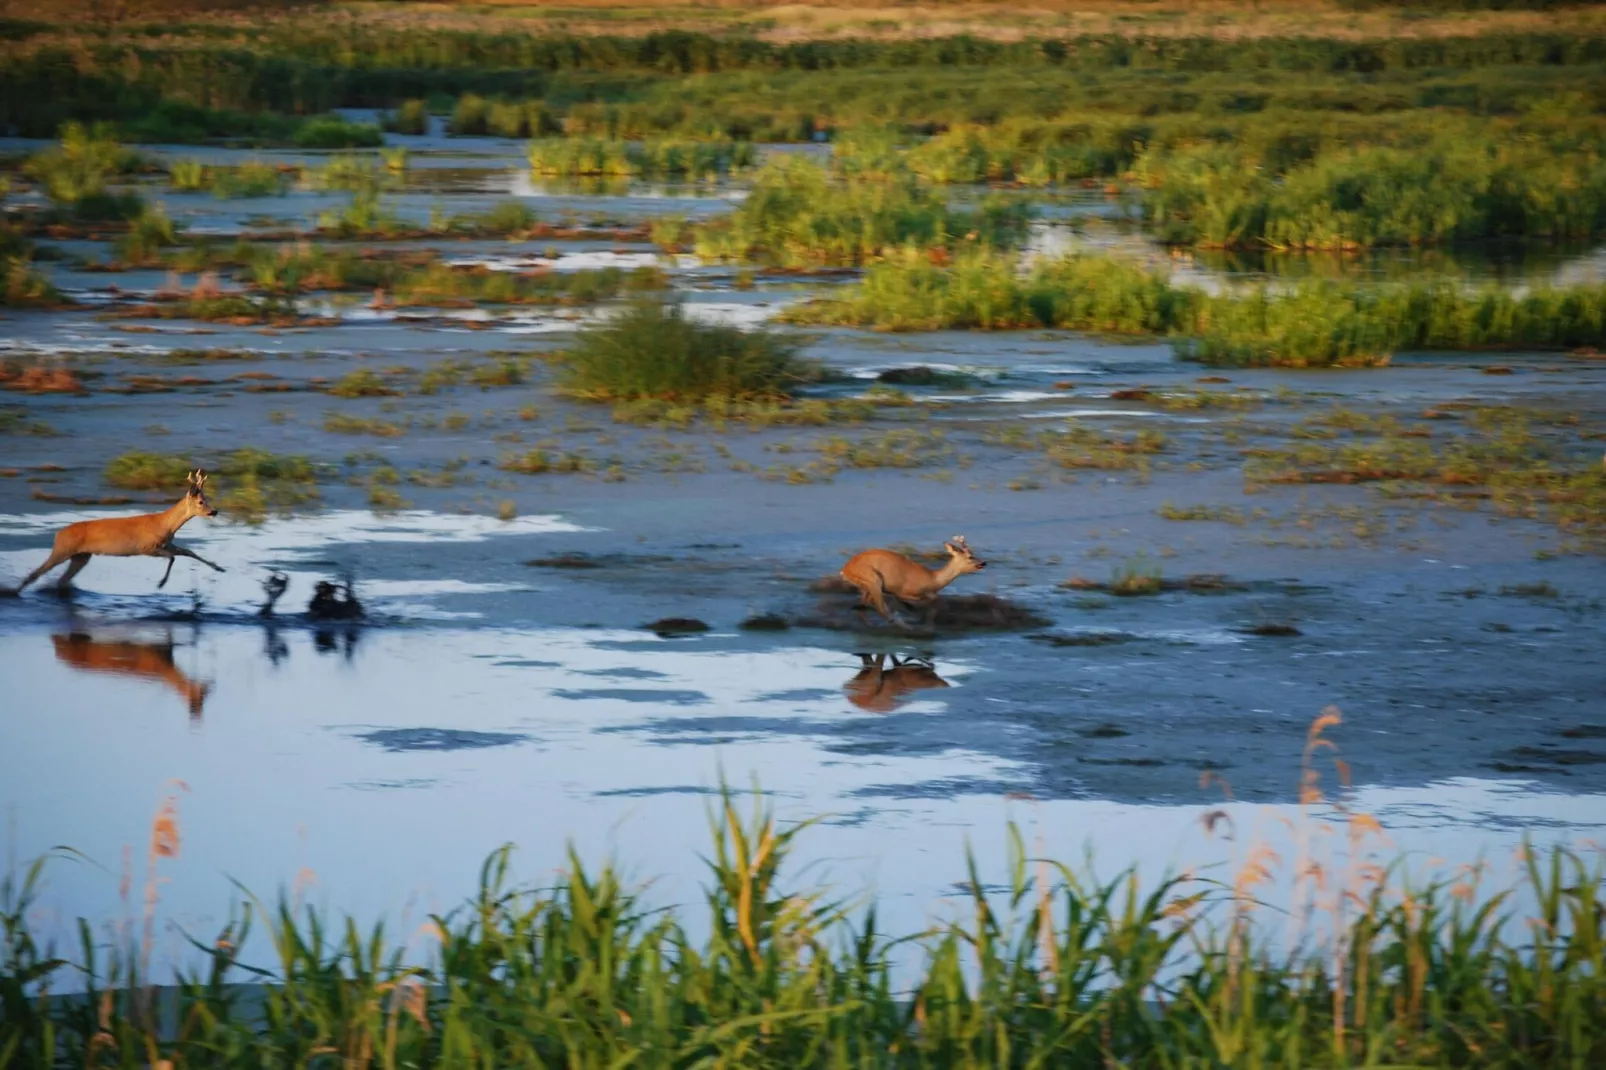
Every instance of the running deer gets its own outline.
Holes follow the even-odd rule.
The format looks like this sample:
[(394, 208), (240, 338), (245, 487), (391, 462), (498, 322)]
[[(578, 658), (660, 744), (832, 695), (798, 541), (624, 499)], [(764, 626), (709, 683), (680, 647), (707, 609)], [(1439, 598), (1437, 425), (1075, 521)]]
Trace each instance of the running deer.
[(975, 557), (962, 535), (957, 535), (944, 545), (951, 558), (940, 570), (930, 569), (894, 551), (883, 549), (866, 550), (852, 557), (841, 570), (841, 577), (858, 590), (863, 604), (875, 609), (883, 617), (902, 628), (908, 628), (909, 624), (901, 615), (887, 607), (887, 598), (925, 611), (925, 626), (929, 628), (934, 619), (938, 592), (962, 575), (985, 569), (985, 562)]
[(80, 670), (137, 677), (162, 682), (178, 693), (185, 701), (192, 721), (199, 721), (211, 685), (193, 678), (177, 667), (174, 656), (175, 644), (170, 635), (165, 642), (97, 639), (82, 633), (52, 635), (57, 660)]
[(70, 589), (72, 579), (86, 566), (93, 555), (114, 556), (150, 556), (167, 559), (168, 565), (157, 588), (165, 587), (176, 557), (192, 558), (220, 572), (225, 569), (172, 542), (174, 536), (189, 520), (197, 516), (214, 517), (218, 512), (205, 498), (204, 487), (207, 477), (204, 470), (198, 469), (187, 476), (189, 487), (184, 497), (164, 512), (134, 516), (85, 521), (71, 524), (56, 534), (52, 552), (46, 561), (26, 578), (12, 593), (18, 594), (37, 579), (64, 561), (71, 561), (57, 585), (64, 592)]
[(903, 701), (908, 692), (927, 689), (946, 688), (951, 686), (938, 675), (931, 664), (915, 658), (901, 658), (890, 654), (890, 667), (886, 665), (889, 655), (880, 653), (873, 655), (860, 653), (861, 669), (844, 687), (847, 698), (855, 706), (870, 712), (883, 713), (890, 712)]

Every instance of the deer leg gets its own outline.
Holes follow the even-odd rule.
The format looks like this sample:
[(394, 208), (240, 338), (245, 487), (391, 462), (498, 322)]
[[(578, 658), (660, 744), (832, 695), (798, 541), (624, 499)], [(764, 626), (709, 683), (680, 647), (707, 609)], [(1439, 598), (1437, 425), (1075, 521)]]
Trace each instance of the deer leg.
[(201, 557), (197, 554), (190, 550), (170, 543), (168, 549), (170, 562), (173, 554), (196, 560), (219, 572), (226, 572), (224, 568)]
[(15, 589), (14, 593), (19, 594), (41, 576), (48, 572), (62, 562), (72, 556), (69, 552), (53, 551), (44, 563), (27, 576)]
[(156, 555), (165, 557), (167, 561), (167, 565), (163, 575), (157, 586), (158, 589), (162, 589), (168, 581), (175, 559), (175, 555), (170, 548), (165, 548)]
[(61, 577), (58, 584), (59, 590), (63, 592), (70, 590), (72, 580), (89, 562), (91, 557), (90, 553), (79, 553), (71, 556), (70, 563), (68, 567)]

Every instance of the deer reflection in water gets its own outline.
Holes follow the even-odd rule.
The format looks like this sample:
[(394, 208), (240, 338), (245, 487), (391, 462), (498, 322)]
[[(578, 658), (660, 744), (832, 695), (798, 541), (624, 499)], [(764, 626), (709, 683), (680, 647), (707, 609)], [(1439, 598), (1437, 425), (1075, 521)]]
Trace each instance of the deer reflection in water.
[(858, 653), (862, 668), (843, 688), (847, 698), (855, 706), (870, 712), (883, 713), (890, 712), (908, 699), (909, 692), (930, 689), (946, 688), (951, 686), (938, 675), (929, 660), (917, 657), (900, 657), (896, 655)]
[(170, 631), (163, 641), (141, 641), (129, 639), (99, 639), (82, 632), (51, 635), (58, 661), (83, 671), (135, 677), (159, 681), (173, 689), (185, 700), (192, 722), (200, 722), (204, 702), (213, 685), (193, 678), (177, 666), (174, 655), (176, 645)]

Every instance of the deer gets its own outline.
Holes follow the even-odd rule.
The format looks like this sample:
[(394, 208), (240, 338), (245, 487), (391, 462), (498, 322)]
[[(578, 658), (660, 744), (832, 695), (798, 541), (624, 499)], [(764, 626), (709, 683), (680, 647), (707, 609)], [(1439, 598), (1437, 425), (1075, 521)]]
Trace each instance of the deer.
[(938, 593), (960, 576), (983, 570), (987, 564), (975, 556), (962, 535), (957, 535), (943, 545), (951, 557), (942, 568), (935, 570), (926, 567), (897, 552), (885, 549), (865, 550), (852, 557), (840, 572), (841, 577), (860, 592), (861, 604), (874, 609), (884, 618), (901, 628), (908, 629), (910, 625), (903, 616), (887, 606), (888, 597), (909, 607), (923, 609), (925, 613), (924, 626), (929, 628), (934, 620)]
[(52, 635), (56, 657), (61, 662), (84, 671), (126, 675), (163, 682), (178, 693), (185, 701), (192, 721), (198, 722), (211, 684), (193, 679), (176, 666), (174, 656), (175, 644), (170, 637), (161, 643), (96, 639), (87, 634), (75, 633)]
[(12, 593), (17, 594), (63, 561), (71, 561), (58, 582), (59, 591), (70, 591), (72, 580), (88, 563), (92, 556), (149, 556), (167, 559), (167, 567), (157, 588), (165, 587), (177, 557), (192, 558), (222, 573), (224, 568), (173, 542), (174, 534), (194, 517), (215, 517), (219, 512), (207, 500), (204, 490), (207, 474), (198, 468), (187, 476), (188, 489), (183, 498), (161, 513), (83, 521), (68, 525), (56, 534), (51, 554), (41, 566), (28, 575)]
[(903, 699), (908, 692), (927, 689), (946, 688), (951, 686), (938, 675), (930, 663), (911, 657), (901, 658), (890, 654), (891, 667), (886, 666), (889, 655), (860, 653), (861, 669), (844, 687), (847, 698), (854, 705), (869, 712), (882, 713), (891, 712)]

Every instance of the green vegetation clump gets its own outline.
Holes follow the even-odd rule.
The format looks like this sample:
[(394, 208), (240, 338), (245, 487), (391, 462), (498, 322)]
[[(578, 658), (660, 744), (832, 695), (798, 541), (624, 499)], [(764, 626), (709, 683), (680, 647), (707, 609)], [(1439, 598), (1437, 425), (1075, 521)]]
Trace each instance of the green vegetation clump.
[(296, 131), (292, 139), (297, 147), (315, 149), (340, 149), (366, 147), (376, 147), (383, 144), (383, 136), (379, 127), (370, 123), (353, 123), (333, 115), (308, 118)]
[(164, 490), (181, 494), (190, 471), (203, 466), (214, 480), (209, 485), (210, 499), (225, 518), (250, 524), (259, 524), (271, 513), (286, 514), (318, 502), (319, 467), (301, 455), (277, 455), (253, 447), (243, 447), (219, 456), (201, 458), (163, 454), (140, 450), (130, 451), (110, 460), (102, 476), (109, 486), (137, 490)]
[(650, 139), (641, 143), (585, 138), (551, 138), (533, 141), (528, 152), (529, 167), (537, 174), (549, 175), (705, 179), (751, 168), (756, 160), (756, 151), (749, 142)]
[(952, 209), (943, 197), (905, 173), (889, 180), (838, 179), (818, 165), (798, 157), (782, 157), (758, 170), (749, 194), (730, 215), (695, 227), (695, 252), (706, 258), (755, 259), (790, 267), (852, 266), (909, 248), (946, 250), (953, 248), (1003, 249), (1017, 245), (1024, 237), (1029, 208), (1017, 201), (988, 199), (975, 212)]
[(466, 93), (457, 100), (447, 125), (448, 133), (456, 135), (487, 135), (514, 138), (544, 137), (562, 132), (562, 126), (542, 100), (512, 101), (502, 99), (488, 100), (474, 93)]
[(428, 132), (429, 112), (426, 101), (419, 99), (411, 99), (404, 102), (393, 111), (385, 114), (381, 120), (381, 126), (385, 131), (409, 135), (423, 135)]
[(576, 395), (594, 400), (621, 401), (649, 400), (699, 402), (720, 399), (741, 401), (786, 399), (797, 387), (820, 379), (821, 369), (799, 357), (798, 344), (790, 337), (768, 329), (743, 330), (734, 326), (700, 323), (687, 317), (681, 305), (640, 299), (618, 314), (582, 330), (563, 359), (564, 385)]
[(1260, 158), (1215, 144), (1148, 153), (1136, 162), (1146, 215), (1163, 240), (1216, 247), (1268, 247), (1274, 249), (1347, 249), (1388, 245), (1416, 245), (1499, 237), (1580, 238), (1606, 233), (1606, 163), (1601, 160), (1602, 141), (1593, 138), (1584, 149), (1565, 152), (1553, 144), (1512, 144), (1488, 136), (1406, 147), (1341, 147), (1279, 172)]
[(790, 322), (848, 324), (891, 330), (1061, 328), (1109, 334), (1169, 336), (1182, 357), (1218, 365), (1347, 366), (1382, 364), (1396, 351), (1599, 346), (1606, 344), (1606, 287), (1533, 288), (1520, 295), (1493, 285), (1472, 289), (1451, 281), (1399, 284), (1342, 283), (1319, 280), (1276, 286), (1236, 286), (1215, 294), (1173, 285), (1165, 273), (1122, 258), (1079, 254), (1039, 262), (1023, 274), (1012, 257), (982, 253), (962, 255), (949, 269), (918, 256), (906, 256), (870, 267), (861, 283), (829, 299), (795, 306), (784, 314)]
[[(1135, 871), (1101, 879), (1065, 863), (1032, 860), (1019, 829), (1009, 826), (1002, 887), (986, 884), (977, 859), (968, 857), (954, 906), (915, 935), (881, 931), (873, 911), (790, 882), (798, 838), (808, 824), (784, 827), (758, 805), (747, 818), (727, 794), (712, 815), (706, 890), (695, 916), (652, 903), (611, 864), (595, 870), (572, 848), (557, 876), (533, 887), (516, 884), (508, 846), (488, 858), (470, 901), (433, 918), (434, 955), (416, 963), (381, 924), (369, 930), (282, 895), (274, 908), (248, 895), (166, 988), (150, 989), (137, 925), (114, 930), (110, 948), (86, 945), (78, 962), (55, 956), (33, 929), (48, 858), (0, 882), (0, 991), (13, 992), (0, 1037), (22, 1065), (88, 1065), (103, 1051), (155, 1052), (175, 1066), (219, 1066), (219, 1052), (245, 1052), (274, 1066), (317, 1065), (334, 1054), (353, 1066), (625, 1066), (652, 1052), (654, 1066), (908, 1067), (1244, 1066), (1244, 1052), (1276, 1053), (1278, 1066), (1313, 1067), (1388, 1065), (1475, 1067), (1597, 1066), (1606, 1058), (1606, 1032), (1598, 1028), (1606, 987), (1595, 921), (1606, 908), (1601, 869), (1562, 848), (1526, 848), (1516, 884), (1494, 896), (1472, 876), (1408, 885), (1400, 867), (1348, 865), (1314, 832), (1323, 880), (1295, 926), (1255, 901), (1254, 887), (1284, 865), (1269, 848), (1254, 848), (1235, 882), (1172, 875), (1147, 885)], [(1338, 806), (1336, 835), (1376, 836), (1376, 819)], [(168, 837), (178, 817), (164, 809)]]
[(205, 165), (195, 159), (175, 160), (169, 170), (169, 185), (177, 191), (211, 191), (218, 199), (226, 199), (283, 195), (289, 184), (290, 173), (272, 164), (254, 161), (239, 165)]
[(114, 245), (115, 253), (122, 262), (133, 265), (147, 265), (159, 262), (162, 249), (177, 244), (179, 228), (168, 215), (163, 205), (158, 203), (146, 205), (138, 217), (131, 222), (128, 232), (119, 238)]
[(118, 143), (107, 125), (98, 123), (89, 126), (73, 121), (63, 124), (59, 145), (37, 152), (26, 161), (25, 172), (40, 183), (46, 195), (55, 205), (81, 219), (114, 220), (130, 218), (140, 212), (141, 202), (136, 194), (116, 193), (109, 188), (114, 179), (137, 169), (140, 163), (139, 156)]
[(66, 299), (46, 276), (39, 272), (25, 255), (0, 255), (0, 305), (15, 308), (48, 308), (68, 303)]

